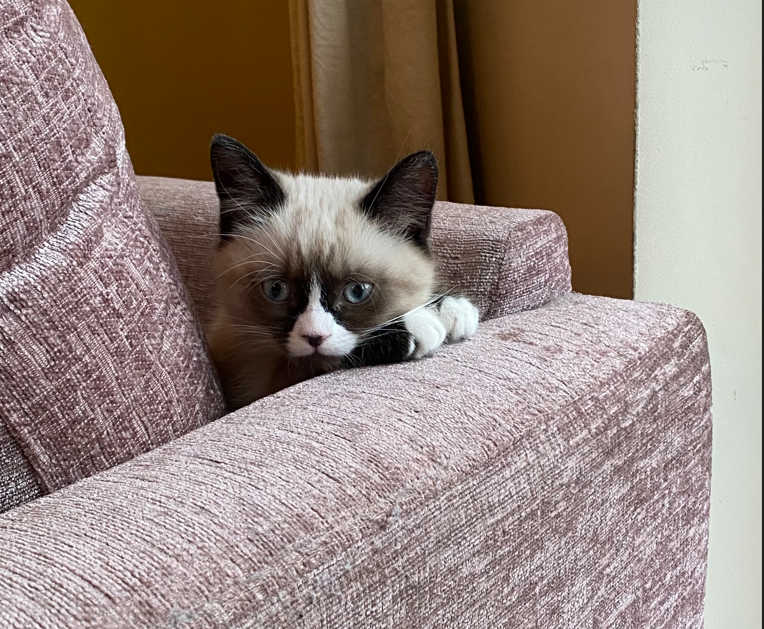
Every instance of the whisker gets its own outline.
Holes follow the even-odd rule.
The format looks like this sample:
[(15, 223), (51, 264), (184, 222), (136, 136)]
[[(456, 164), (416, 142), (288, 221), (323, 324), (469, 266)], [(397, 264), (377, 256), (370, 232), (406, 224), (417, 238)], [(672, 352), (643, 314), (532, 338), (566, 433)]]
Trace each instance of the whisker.
[(228, 291), (232, 288), (242, 280), (254, 275), (253, 279), (248, 283), (257, 283), (257, 279), (263, 274), (271, 270), (271, 267), (258, 271), (254, 271), (250, 273), (246, 273), (241, 276), (230, 285)]
[(428, 307), (442, 298), (448, 295), (449, 291), (443, 291), (445, 292), (440, 292), (432, 296), (427, 302), (408, 311), (392, 318), (374, 327), (367, 330), (367, 332), (372, 332), (392, 324), (400, 321), (405, 317), (417, 311)]
[[(228, 268), (213, 278), (213, 281), (217, 280), (224, 275), (238, 268), (255, 262), (255, 260), (250, 259), (246, 259)], [(267, 269), (276, 268), (280, 268), (279, 264), (273, 263), (269, 263), (264, 267)]]
[(273, 338), (274, 334), (273, 332), (251, 328), (240, 324), (224, 324), (219, 326), (218, 325), (218, 329), (233, 330), (241, 333), (245, 335), (260, 336), (268, 338)]
[(270, 326), (259, 324), (253, 325), (251, 321), (243, 318), (233, 316), (232, 314), (227, 316), (232, 320), (237, 321), (249, 326), (256, 327), (260, 329), (267, 330), (279, 331), (281, 329), (276, 326)]

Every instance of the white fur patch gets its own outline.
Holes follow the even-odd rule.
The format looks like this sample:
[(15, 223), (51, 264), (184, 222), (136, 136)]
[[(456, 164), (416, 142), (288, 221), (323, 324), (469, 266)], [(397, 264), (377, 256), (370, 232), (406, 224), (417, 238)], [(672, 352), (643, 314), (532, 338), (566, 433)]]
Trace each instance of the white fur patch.
[[(356, 346), (358, 342), (357, 335), (348, 330), (337, 322), (334, 317), (320, 305), (320, 289), (314, 286), (311, 291), (308, 307), (298, 318), (288, 338), (287, 347), (291, 357), (303, 357), (317, 353), (327, 356), (344, 356), (350, 353)], [(311, 337), (320, 337), (324, 339), (317, 348), (313, 347), (307, 339)]]
[(420, 308), (403, 315), (403, 322), (406, 329), (413, 338), (408, 356), (418, 359), (433, 353), (441, 346), (446, 337), (446, 329), (435, 311), (430, 308)]
[(447, 297), (442, 300), (439, 310), (439, 317), (446, 330), (446, 335), (449, 341), (459, 341), (472, 337), (475, 333), (478, 326), (479, 314), (477, 308), (467, 299), (463, 297)]

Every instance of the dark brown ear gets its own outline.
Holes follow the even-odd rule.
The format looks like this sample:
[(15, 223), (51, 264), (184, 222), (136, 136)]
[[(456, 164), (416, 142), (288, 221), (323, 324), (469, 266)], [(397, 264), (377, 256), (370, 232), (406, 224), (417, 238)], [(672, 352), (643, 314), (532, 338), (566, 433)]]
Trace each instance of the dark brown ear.
[(361, 209), (371, 218), (385, 228), (410, 240), (422, 248), (427, 249), (433, 208), (436, 196), (438, 177), (438, 166), (434, 155), (429, 151), (419, 151), (401, 160), (381, 179), (374, 185), (361, 202)]
[(235, 229), (242, 224), (252, 223), (261, 217), (278, 209), (285, 202), (285, 194), (272, 174), (246, 146), (229, 136), (218, 134), (213, 137), (210, 148), (211, 164), (218, 197), (220, 201), (220, 231), (222, 240), (228, 240)]

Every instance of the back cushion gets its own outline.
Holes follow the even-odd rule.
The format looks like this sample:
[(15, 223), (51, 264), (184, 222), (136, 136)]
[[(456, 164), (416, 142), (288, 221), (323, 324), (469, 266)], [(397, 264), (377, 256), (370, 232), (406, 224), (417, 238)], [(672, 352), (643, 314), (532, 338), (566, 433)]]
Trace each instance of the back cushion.
[(224, 411), (219, 388), (200, 329), (170, 253), (155, 224), (141, 206), (117, 108), (73, 12), (64, 0), (0, 0), (0, 424), (0, 475), (2, 510), (40, 493), (51, 491), (121, 462), (215, 419)]

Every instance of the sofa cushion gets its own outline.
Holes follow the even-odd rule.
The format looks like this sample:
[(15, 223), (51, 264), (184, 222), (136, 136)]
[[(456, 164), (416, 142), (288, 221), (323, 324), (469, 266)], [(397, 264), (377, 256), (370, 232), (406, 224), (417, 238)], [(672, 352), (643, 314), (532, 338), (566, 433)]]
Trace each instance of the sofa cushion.
[(472, 340), (448, 347), (428, 360), (330, 374), (279, 392), (132, 461), (0, 517), (0, 578), (13, 626), (78, 627), (310, 628), (577, 627), (701, 627), (708, 529), (711, 451), (710, 374), (704, 330), (694, 315), (672, 307), (569, 294), (541, 308), (486, 322)]
[[(73, 12), (64, 0), (1, 1), (0, 8), (0, 304), (0, 419), (7, 434), (0, 469), (2, 483), (26, 475), (33, 470), (41, 492), (54, 490), (135, 456), (218, 417), (222, 411), (221, 395), (202, 335), (169, 250), (151, 216), (141, 206), (117, 108)], [(6, 508), (30, 495), (4, 497)], [(19, 464), (21, 451), (31, 468)]]

